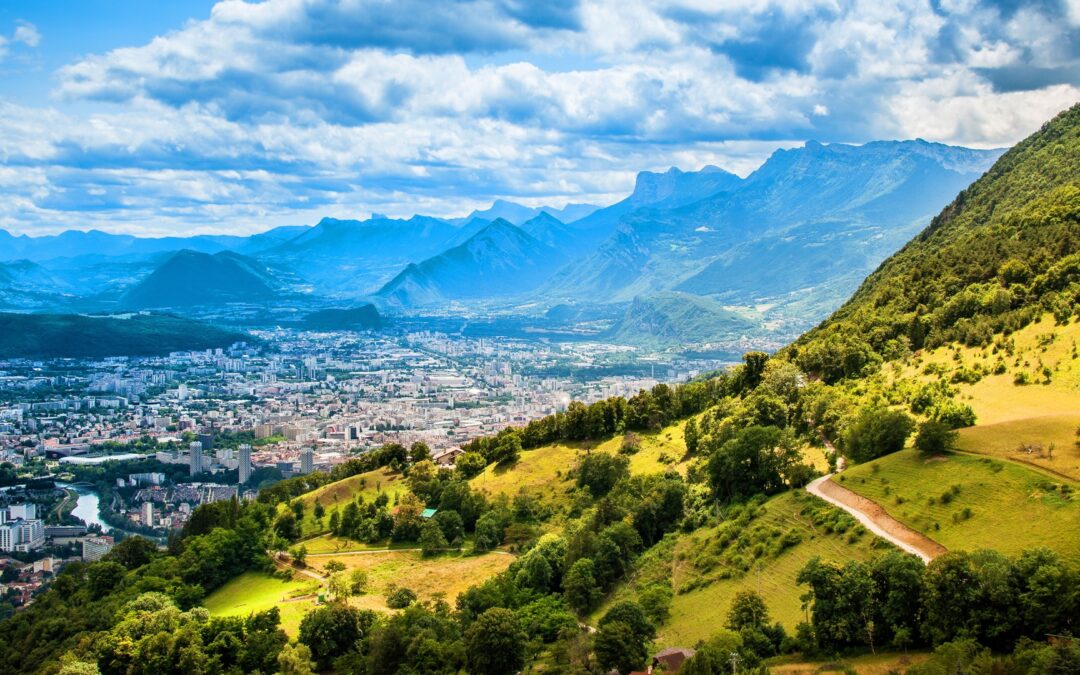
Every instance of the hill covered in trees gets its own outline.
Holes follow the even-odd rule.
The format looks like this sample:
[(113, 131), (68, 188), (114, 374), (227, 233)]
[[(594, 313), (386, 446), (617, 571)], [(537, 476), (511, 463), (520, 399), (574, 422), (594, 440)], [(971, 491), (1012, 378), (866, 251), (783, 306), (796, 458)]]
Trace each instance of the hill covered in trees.
[(218, 328), (204, 323), (165, 314), (138, 314), (107, 316), (92, 316), (69, 314), (26, 314), (0, 313), (0, 358), (91, 358), (122, 355), (129, 356), (163, 355), (175, 351), (198, 350), (225, 347), (237, 342), (253, 340), (250, 336)]

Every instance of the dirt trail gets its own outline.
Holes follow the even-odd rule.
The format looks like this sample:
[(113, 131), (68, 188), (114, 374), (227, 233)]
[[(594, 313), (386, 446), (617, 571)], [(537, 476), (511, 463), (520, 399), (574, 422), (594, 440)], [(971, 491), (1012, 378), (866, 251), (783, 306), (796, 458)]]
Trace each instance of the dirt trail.
[(894, 519), (878, 504), (830, 480), (832, 473), (812, 481), (806, 487), (807, 491), (842, 509), (852, 515), (869, 530), (907, 552), (918, 555), (926, 564), (947, 551), (945, 547), (919, 532)]

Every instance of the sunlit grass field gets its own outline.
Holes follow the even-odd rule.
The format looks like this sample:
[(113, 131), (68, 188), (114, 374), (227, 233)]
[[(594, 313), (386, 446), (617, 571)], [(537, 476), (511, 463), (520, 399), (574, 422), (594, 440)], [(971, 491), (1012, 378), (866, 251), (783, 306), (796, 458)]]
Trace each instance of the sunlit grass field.
[[(470, 481), (472, 487), (488, 495), (504, 494), (510, 497), (522, 493), (537, 497), (546, 503), (556, 506), (565, 505), (567, 492), (574, 485), (569, 476), (586, 452), (618, 453), (625, 436), (620, 434), (599, 443), (560, 443), (523, 451), (518, 462), (510, 467), (489, 466)], [(663, 472), (672, 469), (685, 473), (685, 441), (683, 435), (683, 421), (653, 433), (636, 434), (640, 442), (640, 450), (628, 456), (631, 473), (642, 474)]]
[(294, 599), (318, 594), (320, 585), (318, 581), (297, 575), (288, 582), (262, 572), (248, 571), (236, 577), (217, 589), (206, 598), (203, 604), (214, 616), (247, 616), (252, 613), (264, 611), (276, 606), (281, 614), (282, 628), (291, 636), (297, 636), (300, 622), (307, 611), (315, 607), (314, 598)]
[(385, 603), (385, 596), (390, 586), (407, 587), (414, 591), (422, 601), (442, 597), (452, 606), (459, 594), (506, 569), (514, 561), (514, 556), (495, 552), (478, 555), (463, 553), (448, 553), (428, 558), (416, 551), (397, 551), (388, 553), (356, 554), (334, 558), (321, 558), (308, 561), (314, 567), (325, 574), (325, 564), (331, 559), (344, 563), (347, 573), (359, 568), (368, 575), (368, 590), (364, 595), (351, 598), (350, 603), (360, 607), (382, 611), (389, 611)]
[[(1080, 322), (1073, 322), (1063, 326), (1057, 325), (1051, 315), (1008, 336), (1015, 346), (1011, 356), (1001, 351), (995, 352), (994, 346), (968, 347), (949, 345), (923, 352), (908, 361), (901, 370), (903, 377), (931, 380), (938, 376), (924, 374), (926, 367), (932, 365), (945, 368), (948, 374), (962, 367), (971, 368), (979, 364), (990, 373), (1000, 360), (1005, 365), (1006, 373), (985, 376), (976, 383), (957, 383), (960, 400), (970, 405), (976, 413), (978, 425), (991, 425), (1009, 421), (1056, 415), (1079, 415), (1080, 409)], [(1015, 379), (1023, 374), (1030, 384), (1017, 385)], [(1049, 384), (1043, 371), (1044, 367), (1050, 371)]]
[(1080, 413), (1073, 415), (1055, 415), (1034, 417), (962, 429), (959, 433), (958, 448), (965, 451), (1028, 463), (1060, 474), (1080, 482), (1080, 437), (1076, 434), (1080, 426)]
[(1010, 556), (1032, 547), (1048, 547), (1075, 561), (1080, 561), (1080, 495), (1071, 483), (1014, 463), (992, 458), (958, 454), (926, 459), (910, 448), (849, 469), (842, 474), (840, 484), (880, 504), (896, 519), (936, 540), (947, 548), (969, 550), (991, 547)]

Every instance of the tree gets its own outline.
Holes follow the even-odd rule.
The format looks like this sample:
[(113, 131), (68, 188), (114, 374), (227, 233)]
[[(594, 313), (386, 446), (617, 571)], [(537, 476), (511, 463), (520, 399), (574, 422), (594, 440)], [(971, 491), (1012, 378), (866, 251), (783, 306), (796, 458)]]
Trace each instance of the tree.
[(335, 572), (329, 576), (327, 587), (329, 595), (336, 600), (341, 600), (347, 598), (350, 594), (350, 589), (349, 582), (346, 576), (343, 572)]
[(797, 445), (791, 434), (776, 427), (751, 426), (738, 432), (737, 436), (723, 444), (709, 459), (708, 468), (710, 483), (715, 497), (724, 502), (742, 500), (759, 493), (772, 494), (785, 488), (785, 476), (798, 461), (799, 457)]
[(350, 574), (349, 590), (351, 595), (361, 595), (365, 592), (368, 582), (368, 575), (364, 570), (358, 569), (354, 569)]
[(278, 672), (282, 675), (313, 675), (315, 665), (312, 661), (310, 648), (304, 644), (291, 645), (287, 643), (279, 653), (277, 658)]
[(300, 538), (301, 534), (301, 530), (294, 513), (291, 509), (282, 513), (276, 520), (274, 524), (275, 533), (282, 539), (288, 541), (294, 541)]
[(577, 485), (586, 489), (596, 498), (604, 496), (622, 479), (629, 475), (629, 461), (626, 457), (598, 452), (591, 453), (581, 460), (578, 468)]
[(394, 523), (392, 538), (396, 541), (417, 541), (424, 521), (421, 515), (424, 507), (417, 498), (409, 492), (400, 502), (394, 515)]
[(438, 521), (432, 518), (425, 521), (422, 527), (419, 542), (424, 556), (429, 556), (437, 554), (446, 550), (450, 546), (446, 538)]
[(431, 459), (431, 451), (429, 446), (422, 441), (415, 441), (410, 447), (409, 453), (411, 462), (415, 463)]
[(621, 601), (612, 606), (600, 620), (598, 627), (602, 628), (614, 622), (622, 623), (630, 628), (635, 638), (643, 644), (655, 636), (655, 629), (642, 608), (637, 602), (629, 601)]
[(468, 671), (477, 675), (503, 675), (519, 671), (525, 663), (525, 645), (527, 638), (513, 612), (503, 608), (492, 608), (481, 614), (465, 632)]
[(857, 462), (863, 462), (901, 450), (914, 427), (914, 422), (910, 416), (903, 412), (880, 407), (871, 407), (863, 410), (849, 427), (844, 437), (844, 449), (848, 457)]
[(292, 552), (292, 559), (294, 564), (299, 567), (306, 567), (307, 550), (305, 545), (302, 545)]
[(478, 552), (482, 552), (494, 549), (502, 544), (505, 529), (505, 525), (495, 512), (488, 512), (479, 519), (476, 524), (474, 540), (474, 550)]
[(561, 632), (565, 630), (577, 630), (577, 619), (571, 612), (564, 599), (557, 595), (543, 595), (536, 600), (516, 610), (519, 622), (522, 628), (530, 638), (537, 638), (546, 643), (550, 643), (556, 640)]
[(313, 512), (315, 519), (321, 521), (325, 514), (325, 509), (321, 502), (317, 498), (315, 504)]
[(646, 645), (630, 626), (620, 621), (612, 621), (599, 628), (595, 636), (594, 647), (599, 664), (606, 669), (614, 669), (620, 672), (629, 672), (642, 669), (648, 656)]
[(914, 442), (915, 447), (924, 455), (936, 455), (950, 452), (955, 446), (958, 433), (945, 423), (934, 420), (929, 420), (920, 424), (918, 433)]
[(462, 478), (467, 479), (471, 478), (481, 473), (487, 465), (487, 461), (482, 454), (475, 452), (466, 452), (455, 459), (455, 471), (460, 474)]
[(571, 607), (580, 614), (586, 614), (594, 608), (601, 598), (601, 593), (595, 578), (595, 567), (593, 561), (588, 558), (581, 558), (573, 563), (564, 576), (563, 581), (564, 596)]
[(100, 598), (108, 594), (124, 579), (127, 571), (124, 566), (116, 562), (102, 560), (87, 567), (87, 586), (93, 598)]
[(515, 428), (512, 427), (505, 430), (497, 437), (497, 441), (491, 459), (498, 464), (502, 466), (507, 466), (516, 462), (520, 456), (522, 449), (522, 445), (520, 432)]
[(733, 599), (728, 613), (726, 627), (734, 631), (739, 632), (746, 628), (760, 630), (768, 626), (770, 619), (768, 610), (761, 595), (755, 591), (739, 591)]
[(140, 536), (134, 536), (123, 540), (119, 543), (109, 552), (107, 559), (112, 560), (119, 563), (129, 570), (133, 570), (150, 562), (158, 553), (156, 545), (150, 540)]
[(387, 606), (392, 609), (403, 609), (409, 606), (415, 602), (417, 598), (416, 593), (407, 587), (396, 587), (392, 586), (387, 589), (388, 593), (386, 599)]
[(684, 438), (687, 454), (692, 455), (697, 452), (699, 444), (699, 434), (697, 422), (692, 418), (685, 423), (684, 430)]
[(460, 543), (464, 538), (464, 523), (462, 517), (457, 511), (451, 510), (439, 510), (432, 519), (441, 529), (446, 541), (452, 545), (456, 542)]
[[(361, 612), (344, 604), (332, 603), (317, 608), (308, 612), (301, 621), (299, 629), (299, 641), (309, 647), (313, 658), (320, 670), (329, 669), (334, 659), (356, 649), (358, 640), (362, 637)], [(367, 624), (373, 619), (368, 619)]]
[(327, 572), (334, 573), (340, 572), (346, 570), (346, 565), (343, 563), (335, 559), (331, 559), (325, 563), (324, 568)]
[(736, 654), (736, 663), (744, 669), (755, 665), (756, 655), (748, 653), (739, 634), (728, 630), (721, 630), (709, 638), (701, 648), (689, 659), (684, 662), (679, 672), (683, 675), (726, 675), (732, 672), (732, 654)]

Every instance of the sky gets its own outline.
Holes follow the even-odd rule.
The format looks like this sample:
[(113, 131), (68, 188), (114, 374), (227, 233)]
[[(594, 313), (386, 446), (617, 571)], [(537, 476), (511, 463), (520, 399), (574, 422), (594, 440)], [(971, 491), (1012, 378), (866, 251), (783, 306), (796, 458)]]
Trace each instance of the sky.
[(651, 0), (288, 0), (200, 2), (125, 0), (4, 0), (0, 13), (0, 229), (34, 235), (93, 228), (148, 236), (253, 232), (284, 224), (308, 224), (329, 217), (461, 215), (501, 197), (533, 206), (577, 202), (608, 204), (630, 192), (637, 171), (717, 165), (745, 176), (776, 150), (813, 140), (850, 143), (915, 138), (980, 148), (1010, 146), (1080, 99), (1080, 0)]

